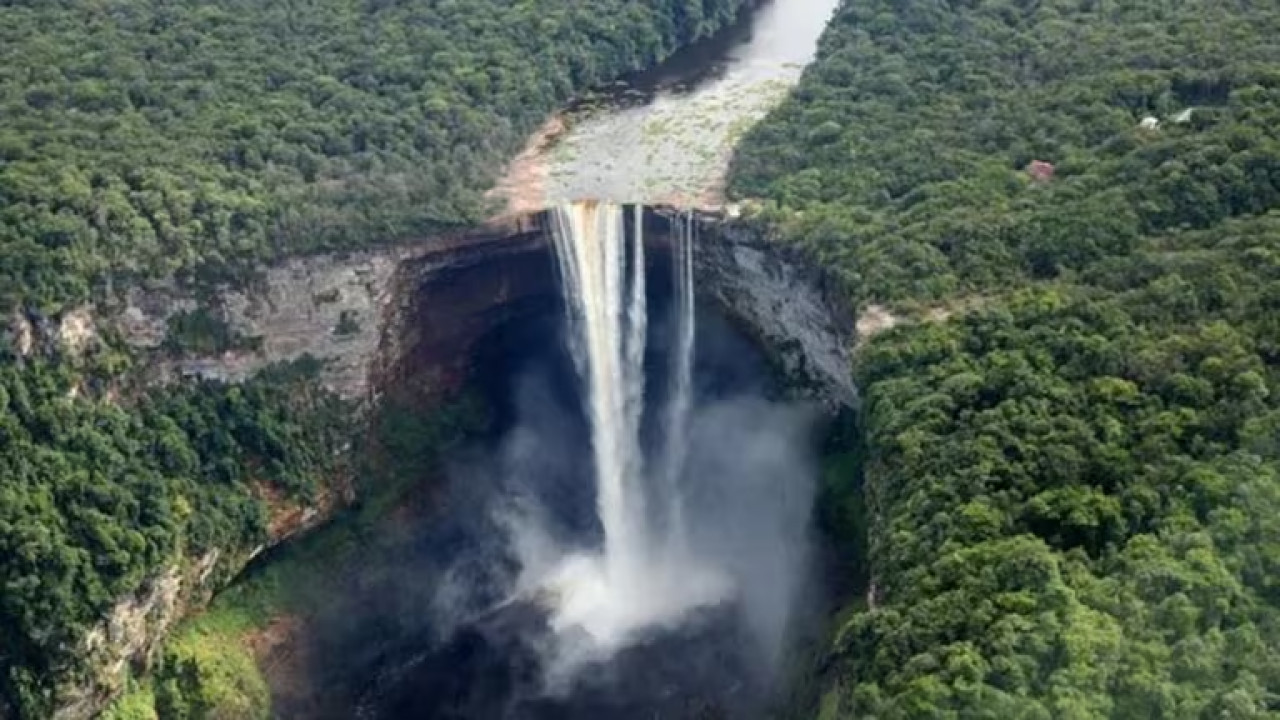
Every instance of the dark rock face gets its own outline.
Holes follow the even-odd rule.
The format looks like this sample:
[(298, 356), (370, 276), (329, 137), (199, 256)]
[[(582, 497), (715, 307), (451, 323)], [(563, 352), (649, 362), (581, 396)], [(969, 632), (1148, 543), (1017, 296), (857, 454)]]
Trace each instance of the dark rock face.
[[(295, 258), (265, 269), (254, 283), (201, 294), (169, 282), (127, 291), (112, 305), (80, 309), (37, 323), (20, 316), (11, 317), (7, 329), (13, 345), (23, 354), (39, 352), (41, 347), (84, 348), (107, 328), (154, 358), (146, 377), (164, 383), (195, 374), (236, 382), (271, 364), (311, 355), (323, 363), (322, 381), (336, 393), (372, 408), (387, 394), (412, 393), (429, 401), (458, 388), (479, 361), (475, 349), (495, 328), (558, 308), (559, 290), (545, 215), (539, 214), (496, 227), (360, 252)], [(696, 258), (698, 291), (713, 298), (779, 360), (793, 383), (830, 406), (852, 403), (856, 395), (847, 370), (855, 323), (822, 270), (749, 229), (717, 216), (703, 215)], [(189, 612), (217, 589), (204, 582), (158, 612), (149, 606), (135, 613), (139, 598), (128, 598), (111, 617), (129, 612), (152, 620), (96, 629), (90, 633), (100, 665), (90, 697), (71, 697), (61, 716), (73, 720), (89, 716), (110, 695), (101, 689), (120, 688), (130, 663), (144, 662), (176, 619)], [(162, 350), (167, 323), (176, 313), (202, 308), (224, 321), (237, 336), (259, 339), (255, 347), (210, 355), (174, 356)], [(484, 664), (496, 653), (518, 679), (523, 652), (486, 630), (478, 637), (458, 637), (451, 652)], [(629, 718), (623, 706), (583, 702), (582, 706), (528, 705), (526, 717), (593, 717), (605, 712)], [(659, 208), (646, 214), (646, 228), (653, 258), (668, 252), (672, 210)], [(307, 528), (323, 522), (341, 502), (305, 510)], [(229, 555), (249, 557), (251, 549), (228, 548)], [(643, 646), (636, 650), (634, 663), (645, 663)], [(681, 701), (697, 706), (697, 699), (676, 692)], [(615, 692), (600, 690), (599, 697), (612, 698)]]
[(778, 245), (758, 229), (712, 217), (702, 219), (702, 236), (695, 259), (698, 288), (715, 296), (722, 306), (745, 325), (763, 347), (781, 362), (792, 387), (832, 408), (854, 404), (858, 395), (851, 374), (852, 349), (855, 339), (855, 313), (828, 273), (795, 249)]
[(740, 650), (744, 642), (731, 607), (706, 609), (676, 629), (657, 630), (606, 661), (592, 663), (578, 672), (571, 683), (549, 691), (544, 682), (547, 644), (551, 642), (542, 609), (532, 604), (508, 607), (457, 632), (447, 643), (411, 658), (385, 673), (362, 698), (359, 716), (373, 720), (425, 720), (445, 717), (470, 720), (593, 720), (606, 717), (618, 720), (740, 718), (760, 717), (766, 694), (750, 682), (751, 672)]
[(458, 388), (466, 376), (476, 342), (496, 327), (555, 304), (559, 293), (549, 242), (535, 218), (530, 231), (473, 244), (444, 254), (426, 255), (403, 262), (394, 281), (392, 300), (382, 322), (380, 349), (369, 370), (375, 392), (389, 392), (402, 383), (432, 386), (444, 393)]

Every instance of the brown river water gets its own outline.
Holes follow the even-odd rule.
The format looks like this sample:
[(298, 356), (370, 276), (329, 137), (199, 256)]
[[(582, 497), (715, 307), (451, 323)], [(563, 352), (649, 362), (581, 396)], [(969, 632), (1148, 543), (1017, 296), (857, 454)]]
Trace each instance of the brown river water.
[(656, 69), (626, 79), (583, 98), (550, 120), (533, 136), (492, 195), (505, 203), (507, 215), (526, 214), (568, 200), (596, 199), (645, 204), (667, 204), (712, 209), (723, 205), (723, 186), (735, 144), (749, 128), (783, 100), (814, 56), (820, 36), (839, 0), (767, 0), (732, 27), (710, 39), (677, 54)]

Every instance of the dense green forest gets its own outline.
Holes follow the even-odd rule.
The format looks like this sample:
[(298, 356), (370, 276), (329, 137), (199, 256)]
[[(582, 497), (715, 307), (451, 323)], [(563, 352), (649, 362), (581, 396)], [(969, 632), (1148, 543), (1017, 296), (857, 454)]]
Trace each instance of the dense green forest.
[(267, 492), (306, 499), (340, 475), (343, 456), (335, 452), (350, 442), (347, 405), (314, 386), (315, 367), (304, 364), (270, 370), (238, 387), (202, 381), (144, 393), (127, 407), (87, 398), (78, 375), (63, 364), (35, 361), (19, 366), (12, 356), (3, 356), (0, 375), (0, 589), (0, 715), (6, 699), (22, 717), (44, 717), (50, 709), (52, 683), (81, 672), (83, 635), (119, 597), (134, 591), (156, 570), (216, 549), (228, 560), (267, 539)]
[(828, 524), (852, 536), (866, 507), (867, 570), (828, 652), (813, 713), (825, 718), (1280, 718), (1280, 194), (1280, 5), (1252, 1), (974, 0), (858, 0), (844, 4), (795, 96), (747, 136), (736, 160), (732, 191), (758, 201), (763, 218), (828, 264), (862, 305), (885, 304), (908, 322), (864, 342), (855, 370), (863, 394), (861, 473), (845, 472), (827, 491), (831, 507), (858, 510)]
[[(823, 40), (819, 60), (807, 73), (794, 99), (752, 131), (738, 152), (731, 187), (736, 194), (766, 200), (766, 214), (846, 276), (847, 284), (862, 300), (911, 304), (1006, 288), (1021, 281), (1069, 276), (1101, 258), (1129, 253), (1145, 239), (1186, 228), (1210, 228), (1228, 217), (1263, 214), (1280, 202), (1280, 45), (1280, 12), (1266, 2), (1055, 0), (1031, 3), (985, 0), (960, 2), (847, 2)], [(1034, 160), (1054, 165), (1052, 182), (1035, 182), (1025, 170)], [(1162, 123), (1148, 132), (1138, 126), (1147, 115)]]
[[(171, 2), (167, 0), (16, 0), (0, 3), (0, 304), (0, 314), (18, 310), (38, 319), (144, 279), (171, 275), (187, 282), (228, 278), (283, 255), (372, 244), (474, 223), (491, 212), (482, 195), (531, 130), (580, 89), (655, 62), (734, 19), (744, 0), (521, 0), (326, 0)], [(55, 686), (84, 672), (82, 638), (114, 602), (140, 588), (156, 571), (215, 548), (240, 554), (266, 538), (266, 493), (305, 498), (343, 472), (352, 409), (318, 388), (315, 366), (282, 368), (237, 387), (190, 381), (165, 389), (137, 389), (120, 374), (147, 361), (104, 349), (104, 358), (20, 357), (0, 339), (0, 716), (46, 717)], [(199, 310), (176, 317), (170, 335), (197, 350), (220, 351), (236, 343)]]
[[(861, 306), (885, 305), (904, 322), (860, 344), (855, 372), (863, 394), (856, 446), (830, 473), (819, 513), (845, 553), (839, 587), (853, 588), (821, 668), (812, 713), (824, 718), (1280, 718), (1280, 41), (1280, 5), (1252, 0), (847, 0), (795, 94), (742, 141), (729, 190), (761, 210), (755, 217), (829, 266)], [(165, 0), (0, 1), (0, 307), (49, 314), (143, 277), (218, 278), (285, 254), (364, 245), (471, 223), (489, 213), (482, 194), (530, 129), (579, 89), (660, 58), (731, 20), (743, 0), (324, 0), (172, 2)], [(54, 683), (82, 671), (79, 642), (110, 606), (158, 569), (214, 548), (248, 549), (266, 537), (264, 489), (305, 498), (344, 470), (350, 408), (316, 387), (314, 367), (281, 367), (239, 387), (199, 381), (150, 391), (113, 380), (121, 361), (21, 358), (0, 346), (0, 716), (46, 717)], [(198, 708), (220, 684), (200, 675), (201, 644), (181, 638), (162, 657), (159, 679), (138, 702), (147, 707)], [(210, 336), (195, 313), (178, 319), (180, 335)], [(422, 443), (391, 444), (391, 455), (417, 461)], [(437, 431), (386, 421), (414, 438)]]
[(288, 253), (370, 244), (476, 222), (486, 214), (483, 194), (530, 131), (579, 89), (654, 62), (732, 20), (744, 0), (520, 0), (327, 0), (172, 2), (165, 0), (17, 0), (0, 4), (0, 278), (0, 312), (18, 304), (48, 312), (108, 291), (115, 283), (144, 275), (217, 276)]

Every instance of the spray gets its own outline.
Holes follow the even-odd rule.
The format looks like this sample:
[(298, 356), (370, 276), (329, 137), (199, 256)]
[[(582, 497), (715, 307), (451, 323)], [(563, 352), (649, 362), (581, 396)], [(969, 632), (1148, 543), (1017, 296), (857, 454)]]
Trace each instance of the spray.
[(681, 436), (688, 434), (694, 337), (693, 316), (692, 217), (683, 220), (675, 271), (678, 278), (678, 339), (674, 352), (675, 369), (666, 407), (664, 448), (657, 479), (665, 484), (656, 507), (646, 507), (646, 472), (640, 452), (640, 427), (644, 412), (644, 353), (647, 324), (642, 208), (635, 208), (629, 249), (623, 206), (608, 203), (580, 202), (553, 209), (552, 228), (575, 363), (585, 391), (597, 492), (597, 510), (605, 538), (600, 554), (577, 554), (564, 559), (548, 583), (558, 605), (552, 625), (559, 631), (584, 630), (595, 648), (606, 650), (620, 646), (636, 629), (673, 624), (689, 609), (721, 600), (727, 587), (716, 571), (693, 564), (679, 539), (687, 535), (679, 498), (678, 477), (687, 445)]
[(667, 499), (668, 539), (673, 553), (686, 553), (687, 537), (680, 480), (688, 452), (689, 422), (692, 405), (692, 377), (696, 326), (693, 263), (696, 227), (691, 211), (676, 219), (673, 241), (673, 281), (675, 302), (676, 336), (672, 349), (671, 366), (664, 426), (665, 432), (661, 461), (661, 476), (664, 494)]

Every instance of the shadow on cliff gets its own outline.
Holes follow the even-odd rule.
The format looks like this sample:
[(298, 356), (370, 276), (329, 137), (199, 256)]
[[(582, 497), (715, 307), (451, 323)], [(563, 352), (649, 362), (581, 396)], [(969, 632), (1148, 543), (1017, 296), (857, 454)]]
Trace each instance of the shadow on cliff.
[[(693, 547), (731, 577), (736, 591), (728, 601), (690, 614), (679, 624), (642, 633), (617, 654), (594, 659), (549, 695), (543, 676), (555, 639), (547, 624), (547, 607), (536, 600), (511, 602), (531, 547), (511, 534), (510, 509), (539, 514), (546, 554), (599, 543), (588, 436), (577, 380), (563, 341), (559, 307), (549, 307), (498, 326), (476, 344), (469, 369), (472, 387), (488, 411), (488, 431), (448, 450), (442, 470), (416, 469), (419, 475), (400, 502), (361, 517), (357, 510), (339, 561), (292, 592), (307, 599), (298, 605), (299, 627), (265, 663), (280, 717), (515, 718), (748, 717), (763, 713), (792, 631), (800, 598), (812, 597), (808, 534), (813, 491), (812, 443), (815, 412), (777, 399), (776, 377), (758, 349), (710, 306), (701, 307), (695, 377), (698, 410), (690, 430), (691, 450), (684, 485), (693, 523)], [(424, 432), (409, 406), (381, 447), (384, 458), (412, 480), (416, 462), (429, 463), (431, 455), (415, 457), (414, 434)], [(646, 362), (651, 408), (661, 405), (667, 325), (654, 322)], [(651, 271), (654, 317), (662, 318), (668, 287)]]

